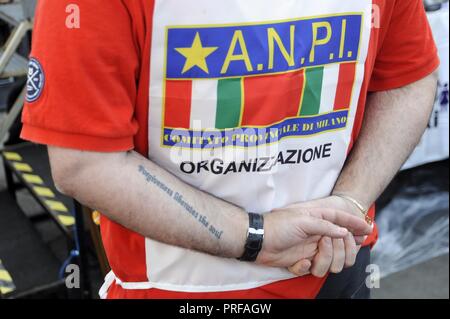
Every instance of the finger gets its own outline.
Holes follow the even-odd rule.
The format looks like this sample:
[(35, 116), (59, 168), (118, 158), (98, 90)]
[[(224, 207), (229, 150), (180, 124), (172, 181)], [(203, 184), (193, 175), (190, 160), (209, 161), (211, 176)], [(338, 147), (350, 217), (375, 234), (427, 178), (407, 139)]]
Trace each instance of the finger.
[(354, 237), (350, 234), (344, 238), (345, 250), (345, 268), (347, 268), (351, 267), (355, 264), (357, 253), (357, 246)]
[(295, 275), (301, 277), (299, 276), (304, 276), (310, 273), (310, 269), (312, 265), (311, 261), (306, 259), (302, 259), (304, 260), (301, 260), (291, 267), (288, 268), (289, 271)]
[(321, 219), (308, 216), (302, 217), (301, 229), (309, 236), (316, 236), (314, 235), (327, 236), (333, 238), (344, 238), (348, 234), (348, 230), (344, 228), (338, 226), (328, 221)]
[[(333, 250), (333, 257), (332, 262), (330, 268), (330, 272), (338, 274), (338, 273), (342, 272), (343, 269), (345, 264), (346, 258), (346, 248), (343, 239), (334, 239), (332, 240)], [(354, 237), (350, 234), (346, 236), (346, 238), (349, 236)]]
[(347, 228), (352, 234), (357, 236), (360, 235), (362, 236), (370, 234), (372, 230), (371, 226), (367, 224), (367, 222), (359, 217), (347, 212), (339, 210), (331, 209), (322, 210), (322, 218), (342, 227)]
[(353, 215), (344, 211), (334, 209), (324, 208), (309, 208), (308, 211), (312, 217), (321, 218), (330, 222), (336, 225), (343, 227), (347, 229), (357, 236), (362, 235), (360, 236), (369, 235), (372, 231), (372, 227), (364, 220), (359, 217)]
[(331, 238), (327, 237), (323, 237), (319, 243), (319, 251), (315, 257), (312, 264), (311, 272), (314, 276), (322, 278), (325, 277), (329, 270), (332, 262), (333, 256), (333, 250)]
[(361, 245), (366, 241), (368, 236), (354, 236), (354, 239), (357, 245)]
[[(366, 241), (368, 237), (367, 235), (365, 236), (354, 236), (355, 241), (357, 245), (363, 245)], [(374, 229), (374, 225), (373, 222), (370, 226), (372, 230), (371, 233), (372, 234)]]

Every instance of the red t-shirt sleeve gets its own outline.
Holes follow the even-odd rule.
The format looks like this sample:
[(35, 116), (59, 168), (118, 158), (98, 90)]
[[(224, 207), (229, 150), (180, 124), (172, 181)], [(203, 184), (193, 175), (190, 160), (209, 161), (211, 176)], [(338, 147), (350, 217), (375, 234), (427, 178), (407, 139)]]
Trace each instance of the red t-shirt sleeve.
[[(73, 14), (77, 14), (77, 10), (69, 6), (74, 1), (62, 0), (40, 0), (38, 4), (33, 35), (33, 46), (31, 56), (41, 67), (42, 77), (36, 77), (36, 73), (29, 72), (29, 76), (34, 76), (30, 95), (24, 109), (22, 119), (23, 123), (22, 138), (33, 142), (76, 149), (98, 151), (125, 151), (133, 148), (133, 138), (139, 128), (133, 116), (137, 91), (137, 77), (139, 65), (138, 50), (129, 13), (124, 5), (124, 1), (102, 1), (82, 0), (76, 1), (80, 12), (79, 28), (73, 28), (75, 20)], [(40, 84), (43, 88), (38, 92)]]
[(385, 29), (381, 31), (382, 37), (379, 51), (377, 55), (369, 88), (369, 91), (380, 91), (398, 88), (412, 83), (419, 80), (432, 73), (439, 65), (439, 61), (437, 50), (423, 4), (423, 0), (395, 0), (395, 3), (391, 18), (388, 25), (380, 27)]

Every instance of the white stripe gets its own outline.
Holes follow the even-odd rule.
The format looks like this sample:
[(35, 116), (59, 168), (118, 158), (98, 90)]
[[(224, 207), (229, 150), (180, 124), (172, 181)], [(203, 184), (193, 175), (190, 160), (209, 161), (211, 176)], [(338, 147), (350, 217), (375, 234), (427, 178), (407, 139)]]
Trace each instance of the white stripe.
[(99, 291), (99, 297), (102, 299), (107, 299), (108, 292), (110, 288), (116, 279), (116, 277), (112, 270), (106, 276), (104, 280), (104, 284), (102, 286)]
[[(107, 298), (107, 291), (114, 281), (117, 286), (119, 286), (126, 290), (142, 290), (157, 289), (166, 291), (195, 293), (214, 292), (221, 292), (253, 289), (280, 281), (280, 279), (275, 279), (271, 280), (250, 282), (239, 284), (234, 284), (219, 286), (221, 285), (213, 286), (203, 286), (181, 285), (168, 284), (164, 283), (144, 282), (124, 282), (115, 276), (113, 272), (110, 272), (107, 277), (111, 282), (103, 284), (109, 288), (107, 289), (102, 288), (103, 292), (99, 293), (103, 300)], [(295, 278), (292, 274), (288, 279)]]
[(249, 228), (248, 232), (251, 234), (260, 235), (264, 235), (264, 229), (261, 229)]
[(190, 128), (197, 129), (208, 129), (215, 128), (216, 115), (217, 103), (217, 90), (218, 80), (194, 80), (192, 87), (192, 98), (191, 111)]
[(339, 77), (339, 64), (335, 64), (324, 67), (323, 76), (323, 81), (321, 97), (320, 113), (327, 113), (333, 111), (336, 95), (337, 86)]

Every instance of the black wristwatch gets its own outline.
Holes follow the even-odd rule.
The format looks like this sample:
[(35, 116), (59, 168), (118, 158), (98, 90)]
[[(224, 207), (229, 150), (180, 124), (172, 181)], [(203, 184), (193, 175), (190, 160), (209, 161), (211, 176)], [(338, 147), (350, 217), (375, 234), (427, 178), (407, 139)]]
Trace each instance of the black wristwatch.
[(252, 213), (248, 213), (249, 219), (249, 226), (247, 234), (247, 238), (245, 246), (245, 250), (242, 256), (237, 259), (241, 261), (252, 262), (256, 261), (258, 255), (262, 248), (264, 236), (264, 219), (263, 215)]

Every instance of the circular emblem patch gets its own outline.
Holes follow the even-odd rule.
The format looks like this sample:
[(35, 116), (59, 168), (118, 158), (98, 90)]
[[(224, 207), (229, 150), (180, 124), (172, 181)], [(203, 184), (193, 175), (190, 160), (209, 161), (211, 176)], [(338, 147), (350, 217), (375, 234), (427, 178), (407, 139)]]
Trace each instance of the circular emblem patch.
[(37, 100), (41, 95), (44, 87), (45, 81), (45, 77), (43, 69), (41, 65), (37, 59), (31, 58), (29, 62), (28, 69), (27, 91), (26, 98), (27, 102), (33, 102)]

